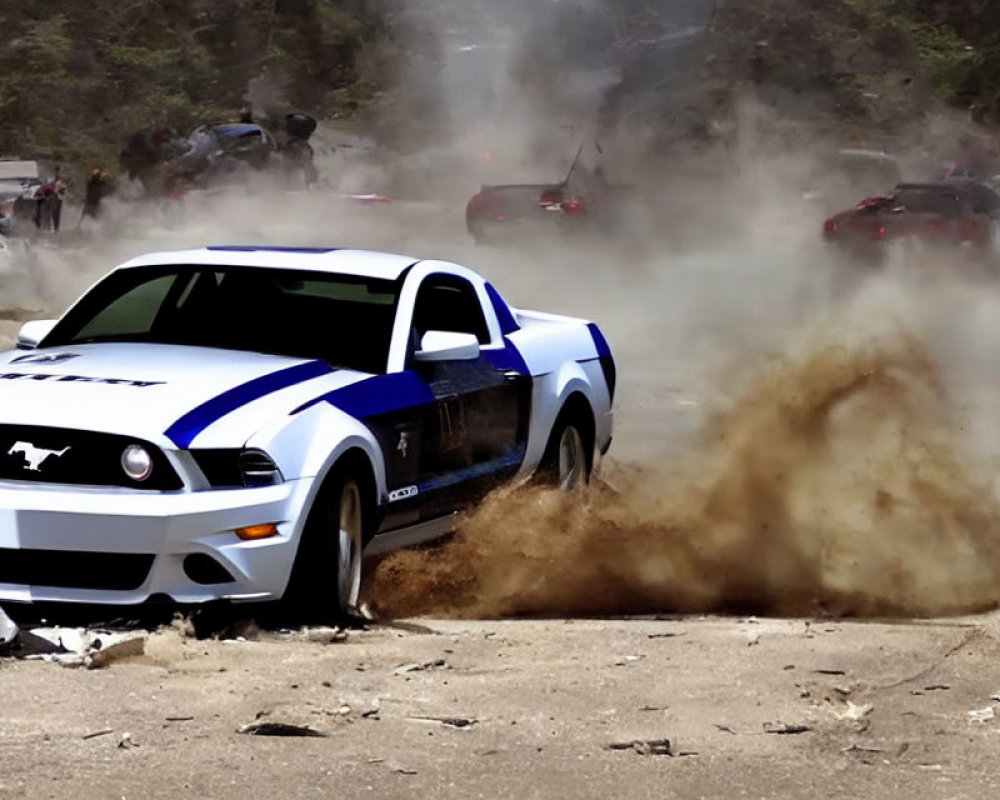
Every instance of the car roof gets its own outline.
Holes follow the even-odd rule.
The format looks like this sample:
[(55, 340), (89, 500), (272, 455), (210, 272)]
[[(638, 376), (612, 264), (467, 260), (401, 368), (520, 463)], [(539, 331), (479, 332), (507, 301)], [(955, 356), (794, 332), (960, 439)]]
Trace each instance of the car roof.
[(313, 271), (389, 280), (396, 280), (407, 269), (422, 260), (407, 255), (343, 248), (261, 246), (253, 245), (217, 245), (198, 249), (149, 253), (132, 259), (118, 267), (122, 269), (158, 265), (181, 264), (257, 267)]
[(954, 195), (962, 193), (968, 188), (968, 184), (962, 184), (955, 181), (947, 182), (925, 183), (900, 183), (894, 188), (898, 191), (921, 192), (939, 194), (945, 194)]
[(895, 163), (896, 159), (891, 155), (883, 151), (847, 148), (838, 150), (836, 154), (838, 157), (851, 159), (868, 160), (875, 162), (890, 162)]

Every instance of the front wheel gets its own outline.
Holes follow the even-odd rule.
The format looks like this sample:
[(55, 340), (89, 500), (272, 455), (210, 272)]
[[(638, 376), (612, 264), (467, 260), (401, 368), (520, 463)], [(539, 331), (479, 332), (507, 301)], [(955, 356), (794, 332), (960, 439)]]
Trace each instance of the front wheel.
[(303, 621), (332, 622), (356, 612), (360, 593), (364, 542), (365, 510), (361, 489), (357, 481), (349, 476), (327, 481), (317, 497), (309, 514), (298, 550), (286, 599), (296, 617)]
[(336, 530), (337, 610), (343, 614), (357, 610), (361, 581), (363, 542), (363, 511), (360, 488), (355, 480), (348, 480), (342, 486), (339, 505), (339, 525)]

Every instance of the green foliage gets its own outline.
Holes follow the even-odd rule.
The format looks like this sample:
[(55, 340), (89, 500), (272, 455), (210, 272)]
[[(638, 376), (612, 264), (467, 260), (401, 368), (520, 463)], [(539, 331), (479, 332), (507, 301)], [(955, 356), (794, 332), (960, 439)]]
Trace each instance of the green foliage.
[(95, 165), (113, 168), (125, 137), (137, 128), (164, 123), (185, 131), (201, 123), (232, 118), (248, 98), (248, 86), (268, 86), (267, 102), (280, 107), (255, 109), (278, 112), (298, 108), (322, 117), (347, 95), (354, 106), (365, 93), (350, 93), (350, 87), (358, 80), (357, 57), (364, 40), (378, 30), (362, 0), (40, 0), (18, 0), (0, 8), (0, 153), (60, 161), (81, 171)]
[(915, 51), (922, 67), (940, 94), (947, 100), (956, 100), (973, 71), (981, 65), (981, 59), (973, 46), (946, 20), (933, 21), (920, 15), (920, 10), (924, 4), (894, 0), (847, 0), (847, 4), (857, 13), (867, 18), (870, 24), (893, 31), (908, 43)]
[(889, 128), (898, 127), (918, 117), (938, 100), (965, 108), (972, 104), (994, 104), (1000, 112), (1000, 3), (991, 0), (809, 0), (758, 0), (724, 5), (715, 28), (718, 46), (730, 73), (741, 77), (756, 72), (765, 95), (783, 91), (808, 96), (810, 102), (789, 105), (795, 111)]

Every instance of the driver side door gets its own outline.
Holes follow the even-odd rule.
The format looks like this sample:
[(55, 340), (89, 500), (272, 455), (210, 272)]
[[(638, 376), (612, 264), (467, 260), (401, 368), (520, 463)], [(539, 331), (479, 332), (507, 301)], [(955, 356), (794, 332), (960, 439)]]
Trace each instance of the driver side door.
[(393, 437), (419, 443), (405, 458), (398, 448), (387, 454), (387, 470), (390, 475), (412, 457), (404, 469), (413, 476), (414, 494), (391, 505), (394, 514), (410, 506), (420, 520), (439, 516), (464, 507), (516, 473), (524, 457), (531, 378), (514, 371), (497, 367), (480, 352), (473, 357), (441, 360), (423, 360), (417, 355), (429, 330), (473, 334), (481, 347), (492, 345), (490, 332), (474, 285), (459, 276), (441, 273), (426, 276), (418, 289), (413, 314), (405, 373), (425, 388), (430, 402), (422, 408), (414, 431), (396, 430)]

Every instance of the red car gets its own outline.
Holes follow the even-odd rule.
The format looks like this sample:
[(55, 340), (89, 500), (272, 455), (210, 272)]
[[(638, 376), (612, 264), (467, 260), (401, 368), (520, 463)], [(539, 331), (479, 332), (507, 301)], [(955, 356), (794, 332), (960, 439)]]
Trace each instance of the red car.
[(995, 221), (1000, 215), (1000, 196), (987, 186), (971, 180), (953, 180), (923, 184), (910, 183), (898, 185), (891, 196), (868, 197), (851, 210), (842, 212), (826, 220), (823, 227), (823, 234), (828, 241), (854, 248), (877, 246), (881, 243), (911, 237), (927, 242), (954, 245), (968, 244), (985, 250), (993, 244), (995, 233)]
[(469, 201), (466, 208), (466, 227), (478, 244), (501, 237), (503, 233), (511, 235), (518, 223), (533, 224), (556, 230), (573, 231), (584, 229), (603, 231), (614, 230), (632, 211), (627, 207), (638, 200), (636, 189), (632, 185), (606, 183), (599, 169), (592, 172), (575, 162), (566, 179), (559, 184), (532, 184), (484, 185)]

